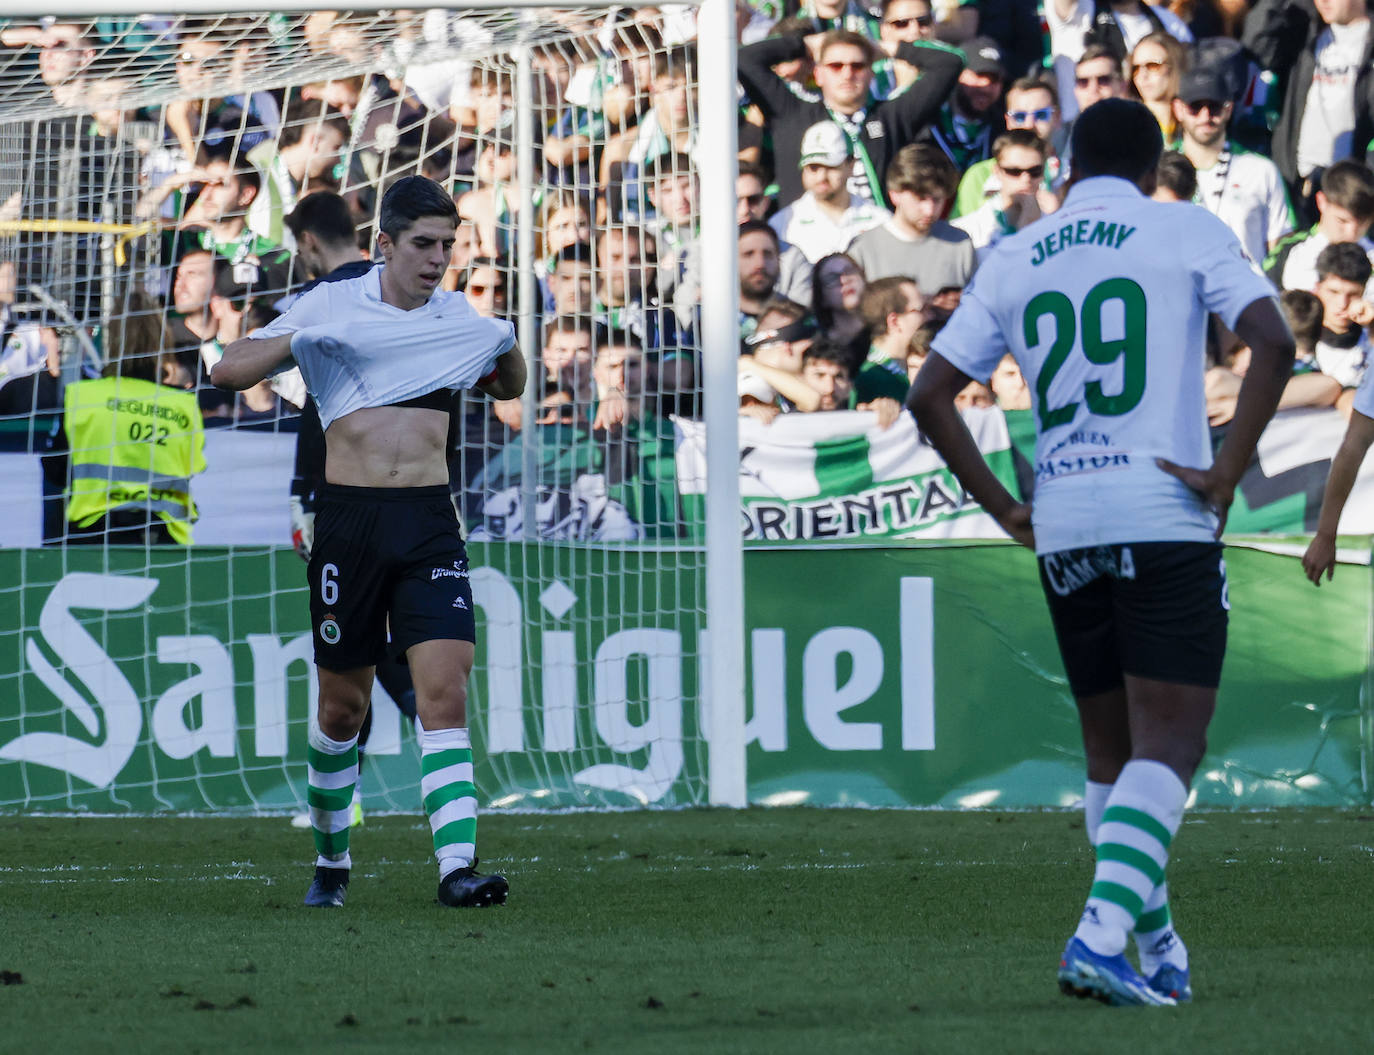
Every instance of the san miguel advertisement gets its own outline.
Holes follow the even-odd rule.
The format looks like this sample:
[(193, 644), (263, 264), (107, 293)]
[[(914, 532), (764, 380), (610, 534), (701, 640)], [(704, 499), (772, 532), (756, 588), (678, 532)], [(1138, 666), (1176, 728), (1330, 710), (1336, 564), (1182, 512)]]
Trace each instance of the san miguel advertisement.
[[(787, 548), (746, 552), (748, 787), (754, 802), (968, 807), (1065, 805), (1081, 795), (1082, 767), (1074, 711), (1051, 636), (1030, 553), (1007, 544), (980, 542), (931, 547)], [(190, 551), (0, 550), (4, 618), (0, 633), (0, 809), (115, 812), (241, 812), (294, 810), (303, 802), (305, 736), (315, 694), (301, 564), (289, 549), (203, 547)], [(479, 791), (487, 809), (694, 804), (707, 798), (701, 689), (711, 657), (705, 621), (702, 553), (474, 544), (472, 580), (481, 636), (471, 698)], [(1370, 801), (1360, 774), (1371, 758), (1361, 700), (1367, 669), (1370, 604), (1367, 569), (1346, 567), (1320, 593), (1306, 583), (1294, 556), (1232, 547), (1227, 556), (1232, 602), (1231, 642), (1218, 713), (1194, 792), (1200, 805), (1349, 804)], [(417, 810), (415, 733), (379, 687), (361, 784), (370, 809)]]

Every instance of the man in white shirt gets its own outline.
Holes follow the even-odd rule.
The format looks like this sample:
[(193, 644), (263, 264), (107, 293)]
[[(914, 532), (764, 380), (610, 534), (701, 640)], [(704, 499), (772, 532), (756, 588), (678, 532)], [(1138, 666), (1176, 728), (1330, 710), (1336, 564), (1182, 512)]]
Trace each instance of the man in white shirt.
[(525, 370), (509, 323), (479, 318), (461, 295), (440, 290), (459, 222), (454, 202), (443, 186), (413, 175), (393, 183), (381, 202), (378, 243), (386, 264), (357, 278), (320, 284), (302, 295), (272, 324), (231, 344), (211, 374), (216, 386), (242, 391), (296, 359), (325, 428), (326, 460), (308, 574), (318, 688), (318, 721), (308, 735), (308, 799), (317, 854), (315, 876), (304, 903), (311, 907), (342, 907), (350, 875), (349, 833), (359, 731), (367, 713), (376, 664), (387, 655), (404, 653), (412, 674), (421, 724), (421, 783), (441, 878), (437, 898), (451, 908), (504, 903), (507, 880), (475, 872), (476, 797), (466, 711), (468, 678), (475, 656), (473, 602), (462, 535), (450, 494), (446, 453), (452, 389), (476, 387), (497, 399), (515, 398), (524, 390)]
[(1181, 132), (1181, 151), (1195, 167), (1198, 185), (1194, 201), (1222, 220), (1235, 233), (1254, 262), (1262, 263), (1278, 240), (1296, 225), (1281, 174), (1271, 160), (1234, 145), (1225, 135), (1233, 107), (1227, 82), (1217, 71), (1197, 67), (1183, 76), (1172, 107)]
[[(1117, 1005), (1169, 1006), (1191, 998), (1187, 953), (1172, 924), (1165, 871), (1213, 713), (1225, 646), (1228, 603), (1220, 533), (1237, 484), (1291, 374), (1295, 346), (1268, 283), (1247, 263), (1234, 235), (1216, 219), (1191, 206), (1148, 199), (1163, 144), (1156, 118), (1139, 102), (1107, 99), (1082, 113), (1073, 132), (1074, 181), (1059, 212), (1001, 241), (981, 268), (920, 369), (909, 402), (923, 431), (969, 494), (1018, 541), (1034, 548), (1071, 689), (1078, 707), (1087, 758), (1084, 824), (1097, 853), (1096, 874), (1078, 927), (1059, 960), (1060, 991)], [(1017, 502), (990, 470), (955, 408), (954, 398), (971, 380), (987, 380), (1008, 352), (1015, 357), (1031, 390), (1037, 430), (1033, 508)], [(1206, 327), (1213, 312), (1252, 349), (1252, 360), (1229, 432), (1213, 459), (1203, 393)], [(1140, 954), (1139, 972), (1124, 955), (1132, 931)]]
[(886, 221), (892, 215), (885, 209), (849, 191), (848, 182), (853, 163), (844, 133), (834, 122), (824, 121), (810, 127), (803, 137), (799, 166), (805, 193), (769, 220), (782, 241), (798, 247), (812, 265), (830, 253), (841, 252), (860, 234)]

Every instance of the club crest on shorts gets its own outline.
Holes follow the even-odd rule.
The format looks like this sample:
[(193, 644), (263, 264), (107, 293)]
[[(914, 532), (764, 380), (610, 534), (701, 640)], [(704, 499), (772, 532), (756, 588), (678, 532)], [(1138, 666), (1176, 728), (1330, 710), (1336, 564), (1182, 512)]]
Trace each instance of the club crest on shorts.
[(321, 623), (319, 629), (320, 636), (325, 643), (330, 645), (334, 645), (338, 644), (341, 638), (341, 629), (338, 623), (332, 616), (328, 616)]

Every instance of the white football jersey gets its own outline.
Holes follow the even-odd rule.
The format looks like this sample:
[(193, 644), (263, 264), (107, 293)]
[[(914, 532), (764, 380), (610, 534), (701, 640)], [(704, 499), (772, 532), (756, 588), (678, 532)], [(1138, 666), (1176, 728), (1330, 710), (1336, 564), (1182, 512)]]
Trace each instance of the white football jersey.
[(1210, 467), (1212, 457), (1204, 395), (1206, 315), (1214, 311), (1230, 327), (1249, 304), (1275, 294), (1272, 286), (1250, 266), (1235, 235), (1216, 217), (1193, 205), (1153, 202), (1126, 180), (1100, 176), (1073, 186), (1062, 209), (998, 243), (965, 291), (958, 309), (934, 341), (933, 350), (969, 376), (986, 381), (1005, 353), (1014, 355), (1031, 390), (1037, 431), (1033, 520), (1038, 553), (1110, 543), (1211, 540), (1217, 521), (1199, 496), (1155, 464), (1156, 457), (1199, 468)]

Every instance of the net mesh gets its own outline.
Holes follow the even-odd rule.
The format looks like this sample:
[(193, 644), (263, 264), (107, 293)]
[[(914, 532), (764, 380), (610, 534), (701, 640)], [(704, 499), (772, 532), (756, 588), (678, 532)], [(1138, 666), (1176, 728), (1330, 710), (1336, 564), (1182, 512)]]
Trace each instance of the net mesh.
[[(380, 195), (399, 176), (426, 174), (451, 190), (463, 220), (444, 287), (464, 291), (480, 313), (509, 317), (530, 340), (532, 397), (503, 404), (466, 392), (455, 403), (450, 449), (453, 492), (469, 531), (480, 640), (470, 699), (481, 796), (494, 806), (675, 804), (705, 801), (705, 749), (698, 720), (705, 553), (675, 487), (673, 418), (700, 412), (694, 302), (696, 102), (696, 56), (660, 14), (515, 8), (502, 11), (12, 21), (0, 29), (0, 299), (6, 343), (0, 382), (1, 489), (13, 512), (0, 536), (0, 604), (17, 613), (0, 631), (0, 808), (118, 810), (288, 810), (303, 803), (305, 733), (315, 694), (304, 565), (291, 547), (290, 492), (311, 499), (296, 470), (305, 390), (291, 374), (236, 396), (212, 389), (207, 374), (225, 345), (283, 308), (320, 266), (286, 221), (303, 197), (324, 190), (346, 202), (363, 253), (373, 251)], [(379, 679), (362, 783), (369, 807), (418, 809), (413, 727), (388, 697), (405, 702), (404, 668)], [(112, 400), (146, 404), (150, 420), (110, 436), (88, 408)], [(522, 158), (517, 115), (531, 114), (533, 149)], [(100, 505), (118, 485), (132, 489), (119, 516)], [(532, 210), (532, 249), (520, 239), (522, 209)], [(189, 546), (176, 526), (195, 505)], [(126, 365), (146, 358), (146, 378)]]

